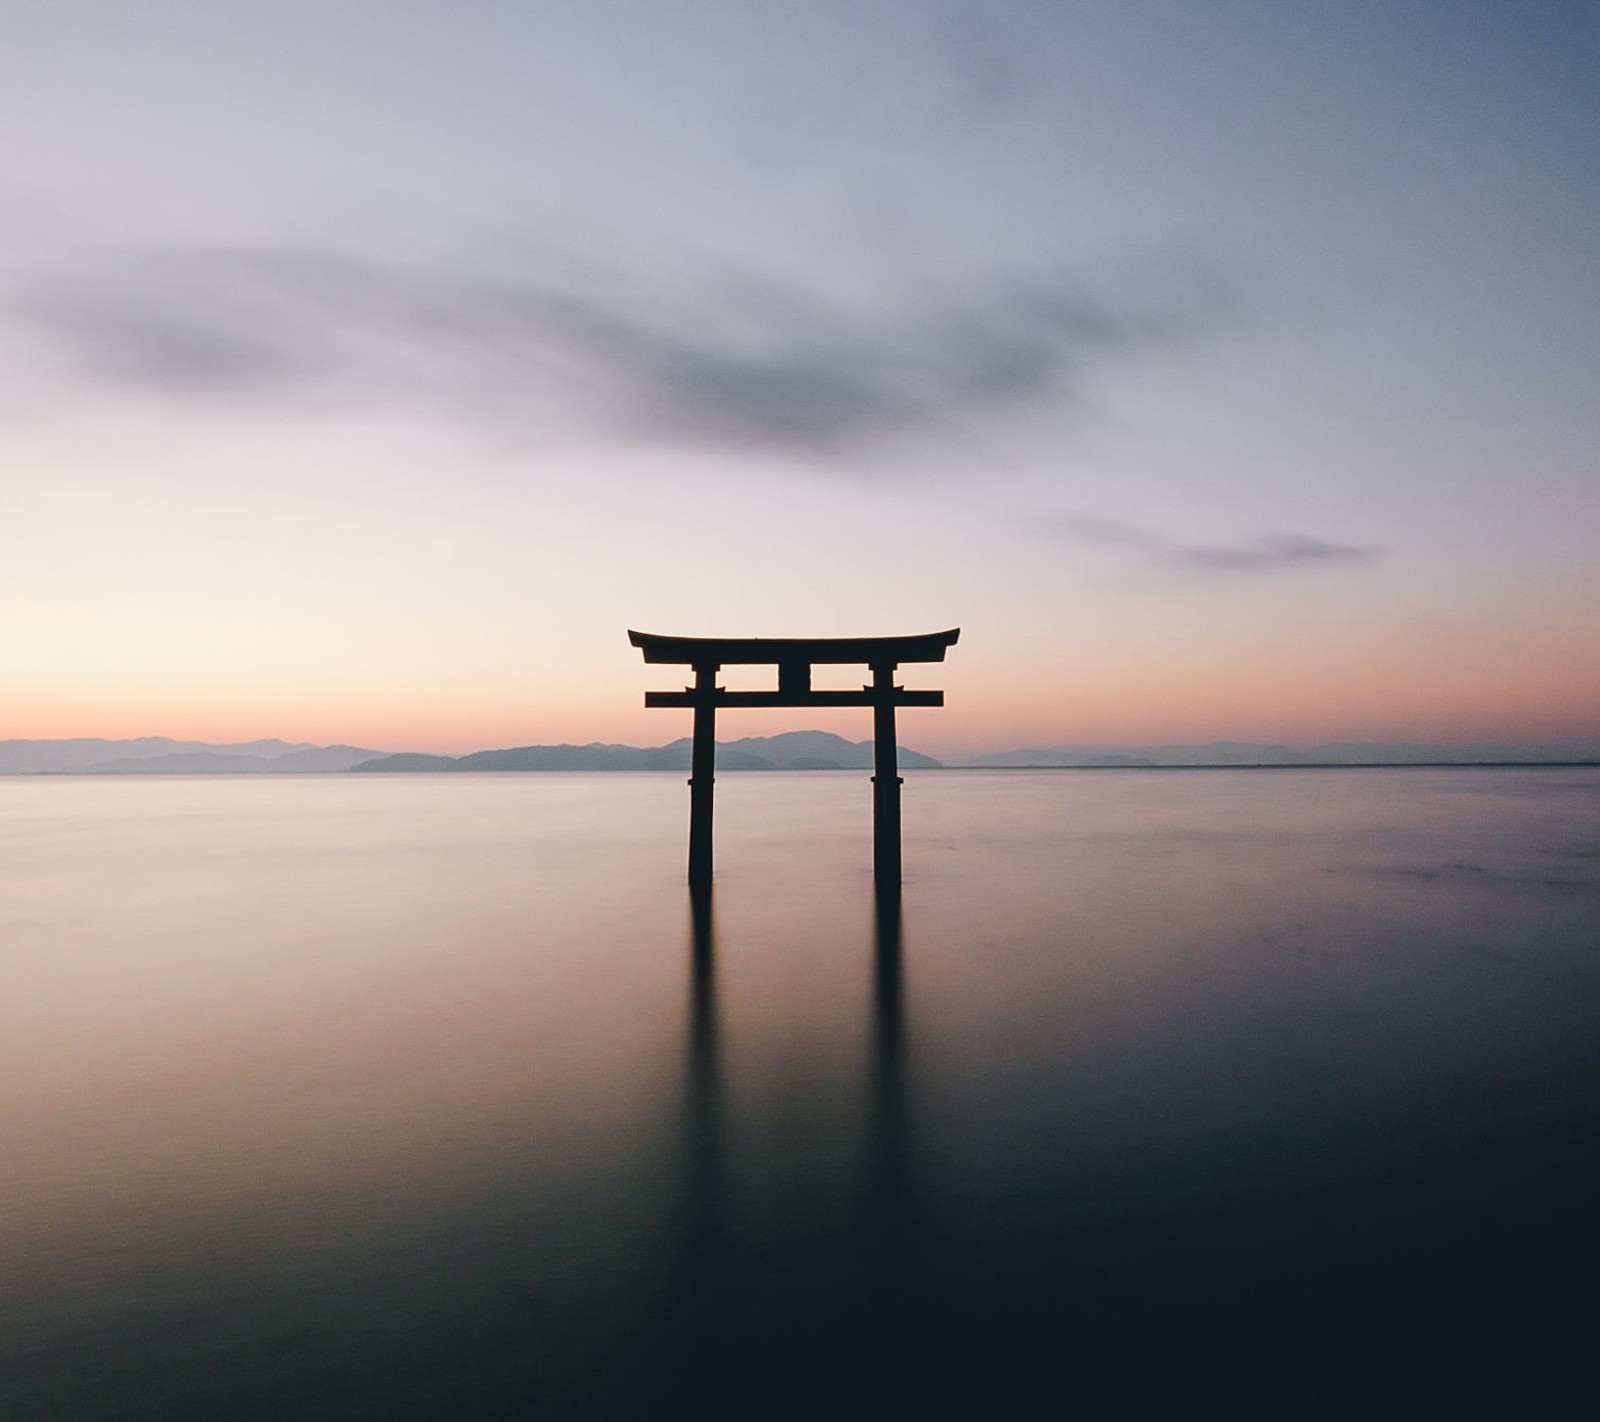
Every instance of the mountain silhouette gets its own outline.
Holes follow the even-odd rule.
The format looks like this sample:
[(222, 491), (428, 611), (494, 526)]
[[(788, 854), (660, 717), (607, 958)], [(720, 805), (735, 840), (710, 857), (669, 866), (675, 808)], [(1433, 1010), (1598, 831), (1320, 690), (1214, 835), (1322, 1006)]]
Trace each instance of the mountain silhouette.
[[(395, 754), (349, 745), (322, 746), (271, 739), (222, 744), (147, 737), (130, 739), (0, 740), (0, 775), (53, 774), (287, 774), (365, 772), (688, 770), (691, 761), (688, 737), (656, 748), (594, 742), (586, 745), (538, 745), (481, 751), (458, 757), (411, 752)], [(1057, 746), (986, 753), (945, 762), (899, 747), (902, 768), (1089, 768), (1588, 763), (1600, 762), (1600, 735), (1541, 741), (1504, 741), (1449, 744), (1346, 742), (1300, 748), (1268, 743), (1222, 742), (1144, 746)], [(715, 764), (722, 770), (871, 769), (872, 745), (812, 729), (718, 743)]]
[(270, 739), (228, 744), (176, 741), (162, 736), (120, 740), (89, 738), (58, 740), (0, 740), (0, 774), (74, 773), (91, 774), (228, 774), (340, 772), (383, 753), (373, 749), (345, 745), (323, 746)]
[(1600, 761), (1600, 737), (1577, 737), (1559, 741), (1507, 741), (1448, 744), (1364, 742), (1344, 742), (1305, 747), (1222, 741), (1200, 744), (1174, 744), (1139, 747), (1058, 746), (981, 754), (961, 759), (957, 765), (973, 768), (1063, 768), (1281, 766), (1500, 764)]
[[(689, 771), (692, 742), (683, 738), (657, 748), (642, 748), (597, 742), (586, 745), (539, 745), (477, 752), (454, 759), (408, 753), (377, 758), (352, 767), (359, 772), (454, 771), (573, 771), (652, 770)], [(797, 731), (769, 737), (752, 737), (716, 745), (716, 767), (723, 770), (793, 770), (870, 769), (873, 763), (872, 741), (852, 742), (834, 734), (818, 731)], [(904, 768), (927, 769), (940, 767), (938, 760), (901, 747), (898, 762)]]

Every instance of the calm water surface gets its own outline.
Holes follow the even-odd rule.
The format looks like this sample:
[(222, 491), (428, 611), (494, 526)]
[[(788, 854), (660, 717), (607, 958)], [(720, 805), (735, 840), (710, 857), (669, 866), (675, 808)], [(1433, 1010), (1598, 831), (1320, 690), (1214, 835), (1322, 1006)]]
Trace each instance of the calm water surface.
[(0, 779), (0, 1414), (10, 1417), (631, 1416), (675, 1401), (711, 1415), (860, 1414), (930, 1404), (1123, 1416), (1203, 1402), (1277, 1415), (1589, 1415), (1600, 1103), (1600, 770), (934, 773), (906, 777), (906, 880), (900, 904), (875, 902), (870, 877), (870, 787), (861, 774), (725, 774), (718, 781), (718, 867), (712, 902), (696, 907), (682, 882), (688, 795), (679, 775)]

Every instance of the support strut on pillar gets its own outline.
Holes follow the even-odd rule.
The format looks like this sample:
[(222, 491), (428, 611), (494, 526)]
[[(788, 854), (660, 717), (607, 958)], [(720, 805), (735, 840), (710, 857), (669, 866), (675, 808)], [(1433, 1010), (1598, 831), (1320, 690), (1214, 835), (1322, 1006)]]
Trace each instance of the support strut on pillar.
[(899, 885), (902, 878), (901, 840), (901, 780), (898, 776), (893, 675), (895, 664), (880, 664), (873, 667), (874, 719), (874, 878), (878, 885)]
[(712, 877), (714, 758), (715, 754), (715, 685), (717, 664), (696, 666), (696, 675), (690, 787), (691, 805), (688, 881), (696, 889), (709, 889)]

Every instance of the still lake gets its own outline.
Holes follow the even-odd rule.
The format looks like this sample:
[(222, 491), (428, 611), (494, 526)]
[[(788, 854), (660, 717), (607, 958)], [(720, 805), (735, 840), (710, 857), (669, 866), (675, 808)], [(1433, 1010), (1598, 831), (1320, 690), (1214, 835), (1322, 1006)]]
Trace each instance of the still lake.
[(864, 773), (723, 774), (717, 781), (717, 875), (710, 904), (697, 912), (683, 883), (688, 791), (670, 774), (0, 779), (0, 1413), (8, 1417), (635, 1416), (673, 1403), (707, 1415), (880, 1414), (904, 1404), (1125, 1416), (1180, 1402), (1293, 1415), (1555, 1415), (1588, 1394), (1600, 1172), (1600, 769), (912, 772), (904, 784), (906, 877), (898, 908), (871, 890), (871, 787)]

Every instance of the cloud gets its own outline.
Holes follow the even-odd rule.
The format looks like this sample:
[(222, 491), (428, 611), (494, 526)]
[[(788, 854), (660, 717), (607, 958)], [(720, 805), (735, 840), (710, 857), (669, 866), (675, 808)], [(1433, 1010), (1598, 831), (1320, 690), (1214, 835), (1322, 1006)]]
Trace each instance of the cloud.
[(1251, 573), (1272, 572), (1322, 564), (1369, 562), (1378, 556), (1378, 550), (1369, 547), (1341, 544), (1294, 533), (1276, 533), (1248, 543), (1229, 545), (1192, 545), (1170, 549), (1170, 559), (1184, 566), (1225, 573)]
[(1298, 533), (1278, 532), (1235, 543), (1184, 544), (1146, 527), (1120, 520), (1086, 513), (1068, 513), (1050, 520), (1049, 528), (1058, 537), (1081, 545), (1130, 550), (1168, 567), (1222, 574), (1271, 574), (1319, 565), (1368, 563), (1381, 557), (1381, 549), (1340, 543)]
[(992, 16), (980, 5), (960, 8), (948, 16), (941, 39), (956, 81), (958, 115), (964, 124), (989, 120), (1012, 104), (1021, 88), (1018, 54)]
[(203, 247), (134, 249), (33, 277), (5, 300), (10, 314), (65, 358), (75, 377), (92, 385), (139, 388), (187, 400), (338, 408), (402, 403), (450, 418), (544, 428), (551, 419), (575, 419), (613, 434), (816, 453), (974, 420), (1009, 406), (1051, 402), (1070, 410), (1093, 372), (1109, 362), (1190, 346), (1233, 325), (1238, 304), (1212, 280), (1151, 282), (1148, 291), (1112, 294), (1060, 275), (1004, 274), (902, 293), (899, 301), (848, 305), (753, 272), (726, 266), (691, 277), (644, 279), (621, 271), (558, 265), (511, 274), (407, 268), (327, 252)]
[(1090, 546), (1139, 549), (1155, 552), (1167, 552), (1170, 546), (1159, 535), (1144, 527), (1113, 518), (1080, 512), (1056, 515), (1048, 524), (1050, 531), (1062, 540)]

